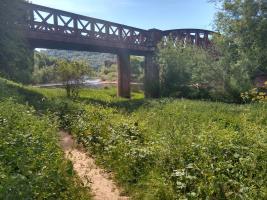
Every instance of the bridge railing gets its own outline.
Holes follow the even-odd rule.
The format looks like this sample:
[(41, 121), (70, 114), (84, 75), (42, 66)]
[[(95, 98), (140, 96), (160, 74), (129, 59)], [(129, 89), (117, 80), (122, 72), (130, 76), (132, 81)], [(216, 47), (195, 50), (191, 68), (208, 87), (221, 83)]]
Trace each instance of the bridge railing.
[(207, 47), (211, 45), (211, 42), (214, 32), (206, 30), (198, 29), (177, 29), (173, 30), (162, 31), (163, 39), (165, 41), (169, 40), (170, 37), (174, 42), (188, 44), (193, 44), (198, 46)]
[(87, 39), (100, 40), (117, 43), (122, 43), (142, 47), (146, 47), (149, 40), (149, 35), (147, 31), (142, 29), (132, 27), (120, 24), (98, 19), (75, 14), (70, 12), (63, 11), (38, 5), (26, 3), (25, 5), (28, 14), (27, 27), (29, 31), (58, 34), (70, 37), (75, 37)]

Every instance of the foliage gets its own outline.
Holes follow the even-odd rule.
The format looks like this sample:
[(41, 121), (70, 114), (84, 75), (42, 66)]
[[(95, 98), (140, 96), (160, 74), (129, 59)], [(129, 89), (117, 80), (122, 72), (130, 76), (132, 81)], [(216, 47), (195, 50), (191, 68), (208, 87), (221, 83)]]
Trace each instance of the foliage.
[(99, 79), (100, 77), (102, 81), (116, 81), (118, 78), (117, 65), (115, 64), (110, 65), (112, 66), (104, 66), (100, 67), (99, 71), (97, 75), (98, 77), (99, 75)]
[(41, 84), (48, 83), (52, 83), (57, 81), (57, 77), (54, 69), (57, 61), (59, 60), (55, 58), (47, 56), (45, 54), (35, 51), (34, 54), (34, 70), (32, 76), (32, 82), (35, 84)]
[(108, 170), (113, 171), (116, 179), (134, 199), (265, 199), (267, 192), (266, 183), (266, 160), (267, 156), (266, 135), (267, 125), (266, 104), (234, 105), (197, 101), (168, 99), (152, 100), (145, 100), (138, 94), (131, 100), (117, 98), (115, 89), (104, 90), (82, 89), (79, 98), (74, 102), (63, 98), (62, 89), (32, 89), (28, 86), (27, 90), (45, 95), (45, 100), (41, 104), (52, 100), (48, 105), (50, 110), (56, 114), (60, 122), (60, 127), (70, 131), (78, 141), (97, 158), (98, 163), (104, 166)]
[(61, 60), (56, 63), (56, 72), (59, 79), (64, 85), (65, 89), (66, 89), (67, 97), (76, 97), (78, 96), (79, 88), (83, 83), (84, 79), (87, 76), (91, 73), (91, 69), (90, 68), (85, 62), (79, 61), (73, 61)]
[(59, 59), (56, 58), (51, 56), (47, 56), (46, 54), (41, 53), (37, 51), (35, 51), (34, 54), (35, 67), (36, 69), (40, 69), (50, 66), (54, 66)]
[(86, 61), (88, 65), (92, 66), (92, 68), (98, 69), (102, 66), (103, 66), (105, 62), (117, 63), (116, 62), (116, 55), (107, 53), (100, 53), (94, 52), (80, 51), (60, 50), (46, 49), (48, 50), (41, 50), (41, 54), (45, 55), (48, 57), (53, 57), (57, 59), (71, 60), (73, 61), (82, 60)]
[(58, 115), (61, 120), (61, 125), (71, 132), (89, 151), (95, 155), (99, 163), (115, 173), (116, 178), (135, 199), (203, 199), (207, 198), (214, 199), (263, 199), (267, 196), (266, 180), (266, 149), (266, 104), (244, 105), (240, 106), (197, 101), (167, 99), (155, 100), (131, 99), (133, 100), (116, 99), (115, 91), (103, 90), (85, 90), (81, 92), (80, 102), (59, 101)]
[(25, 14), (22, 8), (22, 4), (21, 3), (25, 0), (2, 0), (0, 6), (0, 47), (1, 45), (0, 54), (0, 74), (5, 77), (14, 80), (21, 82), (28, 83), (31, 81), (31, 76), (33, 63), (32, 59), (32, 52), (29, 48), (26, 42), (23, 38), (23, 34), (19, 27), (18, 28), (18, 23), (24, 23), (20, 20), (25, 20)]
[[(32, 79), (34, 84), (54, 83), (57, 81), (62, 81), (59, 79), (60, 73), (55, 73), (55, 69), (57, 65), (57, 63), (61, 60), (57, 57), (70, 57), (68, 56), (62, 56), (68, 53), (71, 55), (79, 55), (78, 58), (82, 58), (84, 64), (89, 63), (85, 60), (87, 54), (79, 54), (79, 52), (59, 51), (50, 50), (48, 51), (35, 52), (34, 57), (35, 65)], [(102, 81), (117, 81), (118, 75), (117, 69), (117, 65), (113, 62), (109, 60), (105, 60), (105, 65), (103, 65), (97, 69), (89, 66), (90, 76), (95, 76), (99, 77)], [(131, 56), (131, 69), (132, 81), (142, 83), (144, 78), (144, 62), (142, 58), (135, 56)], [(69, 62), (82, 62), (75, 57), (76, 58)], [(53, 55), (56, 57), (49, 56)], [(99, 54), (99, 56), (101, 55), (103, 54)], [(95, 59), (94, 57), (91, 59)]]
[(225, 90), (230, 97), (238, 101), (242, 100), (239, 95), (252, 88), (252, 79), (257, 75), (267, 72), (267, 61), (266, 57), (267, 47), (266, 35), (267, 25), (266, 17), (267, 9), (267, 2), (263, 0), (246, 0), (242, 1), (238, 0), (218, 0), (214, 2), (218, 2), (221, 4), (221, 8), (217, 15), (215, 22), (216, 30), (222, 34), (213, 41), (220, 56), (220, 67), (224, 70)]
[(242, 93), (241, 96), (244, 102), (266, 102), (267, 100), (267, 82), (265, 82), (265, 87), (261, 88), (254, 88), (250, 90), (247, 92)]
[[(163, 96), (167, 96), (190, 97), (195, 96), (198, 98), (206, 98), (223, 101), (241, 103), (242, 101), (240, 94), (246, 92), (252, 88), (253, 77), (267, 72), (267, 62), (266, 58), (267, 46), (266, 36), (267, 24), (266, 16), (267, 10), (267, 5), (266, 1), (260, 0), (246, 0), (242, 1), (238, 0), (213, 0), (216, 2), (220, 2), (222, 6), (221, 10), (217, 14), (215, 22), (215, 26), (220, 35), (214, 33), (212, 42), (213, 46), (213, 51), (209, 56), (206, 52), (198, 50), (186, 45), (176, 43), (169, 38), (167, 44), (163, 42), (159, 47), (159, 59), (161, 66), (161, 91)], [(199, 91), (188, 86), (197, 84), (202, 90)]]
[[(131, 56), (130, 60), (131, 64), (131, 81), (141, 83), (144, 81), (144, 61), (141, 57), (135, 56)], [(118, 77), (117, 66), (118, 68), (117, 64), (113, 64), (110, 66), (104, 66), (100, 67), (99, 71), (97, 75), (98, 76), (104, 81), (117, 81)]]
[(230, 42), (227, 37), (218, 35), (213, 38), (213, 44), (216, 52), (220, 55), (217, 64), (217, 69), (221, 72), (219, 78), (222, 84), (222, 88), (218, 94), (219, 100), (225, 99), (231, 102), (241, 103), (242, 101), (240, 94), (248, 90), (252, 87), (252, 78), (249, 73), (248, 68), (244, 65), (237, 61), (237, 52), (238, 50), (235, 45)]
[(222, 10), (217, 14), (216, 25), (217, 29), (231, 42), (231, 46), (228, 46), (236, 49), (236, 58), (234, 62), (241, 67), (246, 68), (251, 75), (255, 75), (255, 73), (262, 72), (267, 72), (267, 60), (266, 56), (267, 48), (267, 41), (266, 37), (267, 31), (267, 22), (266, 18), (267, 10), (267, 2), (264, 0), (246, 0), (242, 1), (238, 0), (233, 0), (229, 1), (223, 0), (222, 3)]
[(57, 78), (57, 74), (55, 72), (55, 67), (53, 66), (46, 66), (46, 67), (36, 70), (34, 70), (32, 77), (34, 85), (35, 84), (41, 84), (50, 83), (57, 82), (55, 81), (59, 78)]
[(132, 78), (131, 76), (132, 81), (141, 83), (144, 82), (144, 59), (141, 58), (143, 57), (133, 56), (132, 56), (130, 61), (131, 63), (131, 74)]
[(215, 61), (208, 52), (201, 48), (187, 44), (186, 46), (181, 43), (175, 43), (170, 37), (167, 42), (162, 42), (159, 46), (158, 58), (160, 65), (160, 75), (161, 95), (164, 96), (182, 97), (193, 98), (209, 98), (208, 89), (213, 88), (218, 88), (220, 85), (220, 80), (216, 78), (219, 76), (220, 71), (217, 70)]
[(63, 152), (58, 145), (57, 124), (53, 123), (50, 116), (37, 117), (35, 112), (31, 107), (20, 105), (10, 100), (0, 101), (0, 134), (1, 138), (0, 143), (0, 199), (84, 199), (88, 199), (88, 193), (85, 188), (81, 188), (81, 184), (75, 176), (70, 162), (65, 161)]

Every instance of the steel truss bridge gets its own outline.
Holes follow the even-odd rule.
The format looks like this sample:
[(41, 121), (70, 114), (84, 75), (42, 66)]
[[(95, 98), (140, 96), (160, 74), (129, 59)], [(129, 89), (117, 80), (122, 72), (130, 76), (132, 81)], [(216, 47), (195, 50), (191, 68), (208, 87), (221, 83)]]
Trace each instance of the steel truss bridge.
[(157, 29), (146, 30), (112, 22), (85, 16), (47, 7), (29, 3), (24, 3), (23, 8), (26, 12), (26, 22), (23, 26), (25, 36), (32, 48), (39, 48), (58, 49), (100, 52), (117, 54), (118, 60), (118, 95), (124, 97), (130, 97), (130, 55), (136, 55), (145, 56), (145, 92), (147, 97), (155, 97), (159, 95), (157, 89), (151, 89), (150, 85), (154, 85), (151, 87), (158, 88), (158, 67), (154, 60), (154, 56), (157, 45), (160, 41), (166, 41), (170, 40), (174, 43), (185, 44), (191, 44), (200, 46), (206, 48), (210, 46), (213, 32), (208, 30), (194, 29), (179, 29), (162, 31)]

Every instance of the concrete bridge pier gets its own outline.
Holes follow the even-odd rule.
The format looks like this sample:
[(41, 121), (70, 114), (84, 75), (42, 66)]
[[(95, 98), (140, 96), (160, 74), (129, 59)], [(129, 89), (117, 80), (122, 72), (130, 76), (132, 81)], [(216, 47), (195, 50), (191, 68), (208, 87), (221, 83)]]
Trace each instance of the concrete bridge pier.
[(121, 51), (117, 54), (118, 72), (118, 85), (117, 94), (119, 97), (130, 98), (131, 96), (131, 90), (130, 85), (131, 77), (130, 58), (130, 54), (126, 51)]
[(148, 98), (157, 98), (160, 96), (159, 75), (159, 66), (155, 59), (156, 59), (154, 53), (150, 53), (152, 54), (147, 54), (145, 57), (145, 76), (144, 81), (145, 97)]
[(157, 48), (158, 43), (161, 41), (162, 37), (162, 31), (157, 29), (151, 29), (147, 32), (149, 32), (150, 36), (149, 46), (155, 50), (151, 52), (146, 54), (145, 59), (145, 82), (144, 80), (145, 96), (147, 98), (158, 98), (160, 95), (159, 69), (159, 65), (156, 60), (156, 56), (155, 52)]

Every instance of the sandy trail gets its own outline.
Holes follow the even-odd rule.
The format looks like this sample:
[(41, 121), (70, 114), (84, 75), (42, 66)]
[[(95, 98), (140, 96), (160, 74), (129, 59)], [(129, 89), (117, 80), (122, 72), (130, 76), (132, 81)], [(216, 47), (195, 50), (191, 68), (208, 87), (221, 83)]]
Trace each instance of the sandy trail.
[(72, 161), (74, 169), (84, 184), (86, 186), (90, 187), (93, 195), (93, 200), (129, 200), (129, 198), (124, 196), (120, 196), (120, 190), (110, 178), (110, 175), (96, 165), (94, 159), (87, 154), (83, 151), (76, 147), (75, 142), (69, 134), (61, 132), (61, 145), (64, 150), (66, 158)]

